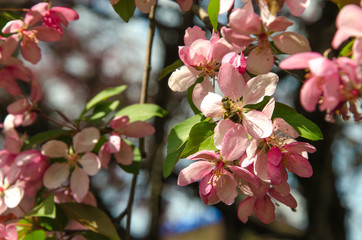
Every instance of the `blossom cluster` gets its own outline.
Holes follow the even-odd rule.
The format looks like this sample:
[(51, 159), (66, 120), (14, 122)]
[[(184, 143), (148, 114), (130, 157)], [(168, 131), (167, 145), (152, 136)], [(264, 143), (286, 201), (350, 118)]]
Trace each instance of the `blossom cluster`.
[[(273, 15), (272, 8), (264, 1), (260, 1), (261, 18), (255, 13), (250, 1), (240, 9), (235, 9), (231, 12), (228, 26), (221, 29), (221, 36), (214, 32), (208, 41), (205, 33), (200, 27), (195, 26), (186, 30), (184, 38), (185, 46), (179, 47), (179, 57), (185, 65), (173, 72), (169, 79), (169, 87), (174, 91), (183, 92), (193, 85), (192, 99), (194, 104), (204, 116), (217, 123), (214, 129), (214, 145), (216, 150), (202, 150), (186, 157), (194, 162), (180, 172), (177, 184), (183, 186), (199, 181), (199, 194), (204, 204), (215, 204), (219, 202), (232, 205), (240, 192), (244, 197), (238, 208), (238, 218), (245, 223), (254, 212), (258, 219), (266, 224), (274, 221), (276, 201), (282, 203), (295, 210), (297, 202), (291, 194), (288, 182), (288, 171), (302, 177), (310, 177), (313, 171), (308, 159), (308, 154), (317, 150), (308, 143), (296, 141), (298, 134), (295, 129), (282, 118), (272, 118), (275, 106), (274, 94), (279, 78), (275, 73), (270, 73), (279, 52), (290, 54), (307, 54), (310, 50), (308, 40), (298, 33), (284, 31), (294, 23), (284, 17)], [(301, 4), (309, 1), (293, 1)]]
[[(68, 125), (62, 125), (58, 127), (67, 127), (72, 130), (62, 130), (63, 135), (71, 138), (58, 138), (59, 136), (47, 138), (39, 144), (28, 145), (29, 137), (26, 133), (20, 132), (18, 128), (32, 125), (36, 120), (38, 114), (42, 111), (37, 104), (42, 100), (42, 89), (41, 84), (35, 74), (18, 59), (14, 57), (17, 48), (20, 47), (20, 53), (25, 60), (35, 65), (41, 58), (41, 52), (37, 41), (58, 41), (62, 38), (64, 26), (68, 26), (69, 21), (77, 20), (79, 16), (75, 10), (64, 7), (53, 7), (48, 3), (42, 2), (27, 10), (23, 20), (10, 20), (1, 31), (8, 37), (0, 37), (0, 87), (19, 99), (7, 106), (8, 114), (1, 125), (2, 131), (5, 136), (4, 147), (0, 152), (0, 239), (18, 240), (17, 221), (27, 215), (36, 205), (40, 198), (44, 198), (53, 194), (55, 203), (76, 202), (96, 206), (96, 201), (89, 189), (90, 177), (98, 173), (102, 167), (107, 168), (113, 154), (118, 163), (125, 166), (133, 163), (133, 150), (130, 142), (126, 142), (124, 138), (140, 138), (154, 134), (155, 128), (150, 124), (143, 121), (136, 121), (130, 122), (129, 116), (120, 116), (114, 117), (100, 127), (94, 126), (82, 128), (70, 120)], [(16, 80), (24, 81), (30, 88), (29, 96), (22, 92)], [(108, 140), (104, 142), (99, 141), (101, 137)], [(95, 150), (97, 143), (100, 150)]]

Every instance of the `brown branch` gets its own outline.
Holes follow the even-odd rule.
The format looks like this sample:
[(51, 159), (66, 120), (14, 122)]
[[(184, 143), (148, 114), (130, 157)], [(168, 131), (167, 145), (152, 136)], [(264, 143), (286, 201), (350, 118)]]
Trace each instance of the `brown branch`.
[[(147, 44), (145, 64), (144, 71), (140, 101), (141, 105), (147, 102), (148, 89), (148, 85), (150, 77), (151, 63), (151, 57), (152, 47), (156, 24), (155, 19), (155, 13), (156, 5), (151, 8), (149, 15), (150, 24), (149, 24)], [(126, 211), (127, 211), (126, 235), (126, 240), (130, 240), (130, 229), (131, 219), (132, 207), (134, 199), (136, 183), (138, 174), (134, 174), (133, 177), (132, 182), (129, 199)], [(145, 156), (144, 142), (144, 138), (139, 139), (139, 148), (143, 159)]]

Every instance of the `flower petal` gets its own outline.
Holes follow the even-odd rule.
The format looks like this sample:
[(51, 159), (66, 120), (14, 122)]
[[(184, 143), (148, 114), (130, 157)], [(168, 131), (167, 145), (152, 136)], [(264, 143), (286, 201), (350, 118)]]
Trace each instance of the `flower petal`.
[(187, 167), (182, 170), (179, 174), (177, 184), (180, 186), (184, 186), (194, 182), (198, 181), (203, 178), (211, 172), (214, 166), (214, 164), (210, 162), (206, 161), (199, 161), (192, 163)]
[(214, 118), (218, 118), (222, 117), (223, 113), (222, 104), (222, 97), (218, 94), (211, 92), (209, 92), (205, 97), (201, 103), (201, 110), (203, 114), (207, 117)]
[(275, 207), (270, 198), (270, 197), (267, 196), (263, 198), (257, 198), (255, 204), (255, 213), (258, 219), (265, 224), (268, 224), (272, 222), (275, 218)]
[(68, 148), (68, 147), (64, 142), (56, 140), (51, 140), (47, 142), (42, 146), (42, 148), (41, 153), (46, 156), (53, 158), (67, 157), (65, 156), (67, 156)]
[(70, 185), (71, 193), (74, 198), (77, 202), (82, 202), (82, 201), (88, 192), (89, 188), (89, 178), (85, 171), (78, 167), (75, 167), (70, 179)]
[(291, 32), (283, 32), (272, 37), (277, 48), (283, 52), (289, 54), (294, 54), (304, 52), (310, 52), (311, 50), (309, 43), (309, 41), (302, 35), (297, 33)]
[(247, 131), (252, 137), (257, 138), (265, 138), (271, 135), (273, 128), (271, 120), (267, 117), (263, 113), (256, 110), (252, 110), (242, 115), (244, 116), (243, 117), (243, 124)]
[(59, 162), (52, 164), (46, 171), (43, 178), (43, 183), (46, 188), (52, 189), (60, 187), (68, 178), (69, 174), (69, 167), (68, 163), (57, 163)]
[(76, 153), (80, 153), (92, 151), (94, 147), (97, 143), (99, 138), (100, 138), (100, 133), (98, 129), (94, 127), (90, 127), (84, 129), (76, 134), (73, 139), (73, 145), (76, 152)]
[(263, 48), (257, 47), (255, 47), (249, 54), (247, 60), (247, 70), (256, 75), (268, 73), (272, 69), (274, 62), (274, 60), (272, 52), (270, 48), (268, 47)]
[(15, 208), (19, 204), (22, 199), (24, 195), (24, 189), (19, 186), (12, 186), (5, 190), (4, 193), (4, 201), (7, 207), (10, 208)]
[(221, 143), (221, 154), (223, 158), (223, 161), (232, 161), (237, 159), (241, 157), (244, 153), (247, 147), (248, 139), (248, 135), (245, 130), (241, 124), (235, 124), (233, 128), (229, 129), (224, 136)]
[(136, 121), (131, 123), (124, 129), (123, 133), (125, 136), (130, 137), (140, 138), (148, 136), (154, 134), (155, 130), (152, 124), (146, 122), (140, 121)]
[(244, 106), (248, 104), (255, 104), (262, 101), (265, 95), (266, 96), (271, 96), (275, 91), (279, 78), (277, 74), (273, 73), (269, 73), (265, 74), (259, 75), (249, 80), (246, 85), (244, 89), (243, 98), (243, 104)]
[(179, 69), (178, 69), (172, 73), (169, 79), (168, 84), (171, 90), (177, 92), (182, 92), (186, 90), (192, 85), (194, 84), (200, 71), (196, 70), (194, 67), (188, 66), (183, 66)]
[(242, 76), (239, 72), (237, 68), (231, 64), (227, 62), (226, 62), (221, 65), (221, 66), (219, 70), (218, 81), (219, 86), (224, 95), (229, 97), (233, 100), (236, 101), (242, 96), (245, 84), (245, 81)]
[(245, 223), (248, 221), (248, 217), (253, 215), (254, 211), (254, 209), (256, 198), (252, 197), (247, 197), (247, 198), (243, 200), (240, 204), (238, 208), (238, 216), (239, 220)]
[(96, 174), (97, 174), (101, 167), (101, 163), (100, 160), (96, 154), (90, 152), (86, 152), (78, 161), (82, 167), (82, 168), (88, 175), (92, 176)]
[(121, 146), (120, 152), (114, 153), (115, 159), (116, 157), (117, 162), (123, 165), (131, 165), (133, 161), (133, 152), (132, 147), (127, 144), (126, 142), (122, 141)]

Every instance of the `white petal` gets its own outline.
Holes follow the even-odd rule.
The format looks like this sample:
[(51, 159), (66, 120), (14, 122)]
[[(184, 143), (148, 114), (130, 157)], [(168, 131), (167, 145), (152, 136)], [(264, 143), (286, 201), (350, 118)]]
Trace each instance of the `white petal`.
[(67, 156), (68, 148), (68, 147), (64, 142), (56, 140), (52, 140), (47, 142), (42, 146), (42, 151), (41, 151), (43, 155), (53, 158), (65, 157)]
[(4, 192), (4, 201), (8, 208), (13, 208), (17, 206), (20, 202), (22, 199), (24, 195), (24, 191), (21, 187), (17, 186), (13, 186), (9, 188)]
[(100, 160), (96, 154), (89, 152), (88, 152), (84, 154), (78, 161), (81, 165), (83, 169), (87, 174), (92, 176), (96, 174), (97, 174), (101, 167), (101, 163)]
[(94, 147), (98, 141), (100, 134), (98, 129), (93, 127), (89, 127), (84, 129), (75, 135), (73, 139), (73, 144), (74, 148), (77, 153), (81, 153), (85, 152), (92, 151)]
[(81, 202), (84, 198), (88, 192), (89, 188), (89, 178), (85, 171), (84, 171), (78, 167), (76, 167), (73, 172), (71, 177), (70, 182), (71, 193), (75, 200), (79, 202)]
[(49, 167), (46, 171), (43, 178), (43, 182), (44, 186), (50, 189), (53, 189), (61, 186), (61, 184), (65, 182), (68, 178), (69, 174), (69, 167), (68, 163), (55, 163)]

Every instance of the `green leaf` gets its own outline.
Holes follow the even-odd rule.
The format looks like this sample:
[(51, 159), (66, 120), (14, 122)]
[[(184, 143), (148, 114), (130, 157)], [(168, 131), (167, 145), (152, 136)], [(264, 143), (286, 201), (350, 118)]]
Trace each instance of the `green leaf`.
[(352, 52), (352, 47), (354, 43), (354, 40), (351, 41), (345, 45), (341, 51), (340, 50), (339, 57), (341, 57), (346, 56)]
[(140, 169), (142, 157), (139, 148), (132, 144), (129, 140), (125, 139), (123, 140), (132, 147), (133, 152), (133, 156), (134, 158), (132, 164), (127, 166), (125, 165), (119, 164), (120, 167), (124, 170), (129, 173), (136, 174), (138, 174)]
[(135, 5), (135, 1), (133, 0), (120, 0), (117, 4), (113, 5), (113, 7), (117, 14), (126, 22), (130, 21), (129, 20), (133, 15), (136, 7)]
[(218, 26), (218, 17), (220, 6), (220, 0), (210, 0), (208, 7), (208, 13), (210, 20), (211, 23), (215, 32), (218, 32), (217, 28)]
[(117, 101), (109, 102), (104, 102), (97, 105), (94, 109), (93, 114), (88, 117), (88, 121), (92, 122), (94, 124), (99, 124), (105, 121), (106, 118), (110, 113), (115, 111), (118, 107), (120, 103), (120, 101), (116, 100)]
[(199, 151), (204, 150), (217, 150), (214, 144), (214, 129), (216, 125), (215, 123), (205, 122), (200, 122), (192, 127), (189, 136), (186, 146), (181, 155), (181, 158), (187, 157)]
[(74, 220), (78, 222), (90, 230), (104, 235), (108, 237), (109, 239), (114, 240), (120, 240), (116, 230), (112, 222), (104, 212), (98, 208), (92, 206), (79, 203), (62, 203), (58, 205), (65, 213), (69, 218)]
[(301, 137), (311, 140), (315, 141), (323, 139), (323, 135), (319, 127), (314, 123), (300, 114), (294, 109), (284, 104), (276, 102), (276, 103), (272, 118), (276, 118), (277, 117), (282, 118), (292, 126), (298, 133)]
[(60, 207), (56, 205), (56, 218), (52, 219), (53, 218), (42, 217), (38, 217), (37, 220), (37, 224), (47, 231), (64, 231), (65, 228), (68, 222), (68, 218), (65, 214), (60, 208)]
[(116, 113), (115, 117), (122, 116), (127, 116), (130, 118), (130, 122), (139, 121), (145, 121), (152, 118), (153, 117), (164, 117), (167, 113), (167, 111), (155, 104), (134, 104), (126, 107), (122, 109), (118, 112)]
[(51, 195), (48, 197), (27, 214), (27, 216), (29, 216), (36, 217), (34, 216), (40, 217), (55, 218), (56, 216), (56, 208), (54, 202), (54, 195)]
[(163, 168), (163, 177), (166, 178), (170, 175), (180, 156), (186, 145), (188, 138), (190, 132), (193, 126), (198, 123), (203, 119), (203, 114), (198, 114), (176, 125), (172, 128), (168, 137), (167, 154)]
[(23, 240), (42, 240), (46, 239), (46, 232), (43, 230), (37, 230), (33, 231), (27, 234)]
[[(120, 86), (107, 88), (100, 92), (88, 102), (82, 114), (80, 115), (82, 116), (88, 111), (92, 108), (96, 106), (98, 104), (104, 101), (113, 96), (121, 94), (127, 87), (126, 85), (122, 85)], [(122, 2), (121, 0), (120, 2)]]
[(39, 145), (46, 141), (57, 138), (61, 136), (70, 135), (72, 132), (73, 131), (58, 129), (54, 130), (51, 130), (43, 132), (37, 134), (25, 141), (24, 145), (22, 149), (23, 151), (26, 150), (33, 148), (34, 148)]
[(177, 60), (170, 65), (166, 67), (161, 71), (160, 75), (159, 80), (161, 80), (169, 74), (176, 70), (178, 68), (184, 65), (184, 63), (179, 59)]

